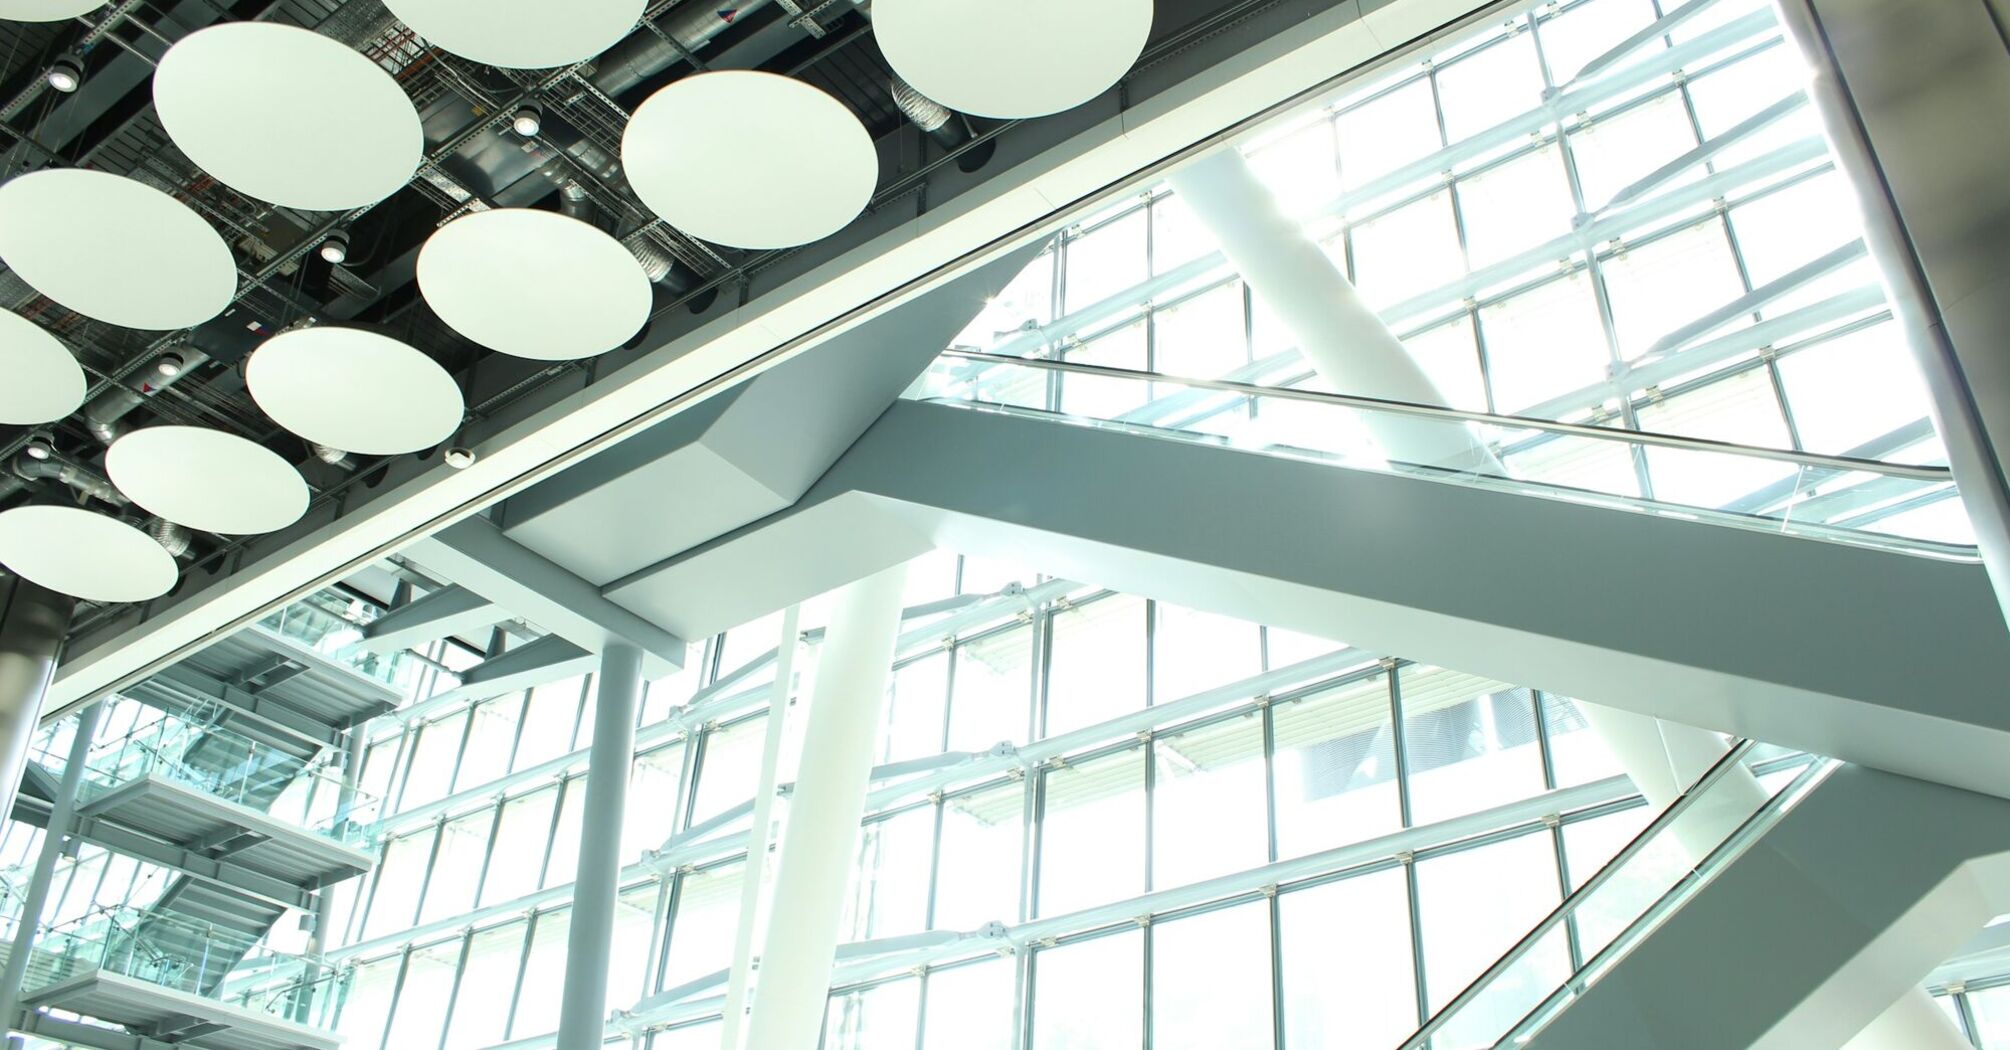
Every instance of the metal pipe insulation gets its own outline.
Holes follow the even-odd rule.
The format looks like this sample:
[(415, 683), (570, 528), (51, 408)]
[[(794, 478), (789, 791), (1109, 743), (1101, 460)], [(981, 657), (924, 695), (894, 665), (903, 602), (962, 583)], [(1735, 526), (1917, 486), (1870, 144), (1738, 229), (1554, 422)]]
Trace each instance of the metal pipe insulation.
[[(945, 151), (954, 151), (969, 142), (973, 136), (973, 130), (966, 118), (924, 95), (896, 74), (891, 81), (890, 90), (896, 108)], [(975, 172), (989, 162), (996, 149), (995, 140), (989, 140), (957, 157), (958, 168), (965, 172)]]
[(88, 431), (101, 442), (108, 445), (130, 429), (122, 423), (125, 416), (163, 389), (173, 384), (209, 360), (209, 356), (189, 341), (156, 356), (131, 383), (121, 383), (103, 391), (84, 405), (81, 412)]
[(75, 460), (59, 452), (49, 451), (45, 457), (38, 458), (24, 451), (17, 455), (12, 465), (13, 474), (28, 482), (45, 479), (59, 481), (87, 499), (95, 499), (118, 506), (127, 506), (130, 502), (109, 480)]

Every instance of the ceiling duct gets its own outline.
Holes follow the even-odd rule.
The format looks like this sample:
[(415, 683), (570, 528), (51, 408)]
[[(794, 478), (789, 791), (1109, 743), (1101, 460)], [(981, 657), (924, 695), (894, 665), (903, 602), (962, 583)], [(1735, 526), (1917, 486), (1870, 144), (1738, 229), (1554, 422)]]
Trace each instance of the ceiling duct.
[(44, 457), (39, 458), (24, 451), (17, 454), (12, 464), (12, 472), (23, 482), (54, 480), (69, 487), (86, 500), (95, 499), (117, 506), (125, 506), (130, 502), (109, 480), (73, 459), (59, 452), (47, 451)]
[(123, 421), (125, 416), (149, 399), (207, 362), (210, 357), (191, 342), (185, 342), (178, 347), (162, 352), (133, 377), (100, 393), (85, 404), (82, 410), (83, 420), (89, 432), (103, 444), (109, 445), (129, 429)]
[(143, 530), (161, 546), (172, 557), (180, 558), (188, 553), (193, 543), (193, 538), (189, 529), (159, 517), (153, 517), (145, 523)]
[[(962, 147), (972, 139), (973, 131), (967, 119), (924, 95), (896, 74), (891, 80), (890, 91), (896, 108), (943, 149), (952, 152)], [(995, 142), (988, 140), (957, 157), (958, 168), (966, 172), (975, 172), (988, 163), (995, 151)]]

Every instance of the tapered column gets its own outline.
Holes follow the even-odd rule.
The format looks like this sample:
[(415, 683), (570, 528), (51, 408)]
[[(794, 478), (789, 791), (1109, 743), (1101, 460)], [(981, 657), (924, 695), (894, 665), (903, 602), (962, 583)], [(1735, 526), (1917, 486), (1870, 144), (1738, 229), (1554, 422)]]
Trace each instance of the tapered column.
[(46, 691), (54, 673), (75, 600), (19, 578), (0, 573), (0, 821), (11, 817), (15, 795), (26, 766), (27, 756)]
[(815, 1047), (825, 1011), (832, 966), (839, 937), (847, 875), (853, 863), (898, 630), (906, 569), (905, 564), (849, 585), (836, 593), (812, 691), (800, 763), (776, 868), (745, 1045), (762, 1050), (808, 1050)]
[(596, 707), (569, 933), (568, 951), (557, 1041), (558, 1050), (596, 1050), (603, 1045), (613, 916), (618, 890), (621, 839), (629, 774), (635, 747), (635, 725), (642, 695), (642, 652), (636, 646), (612, 645), (603, 652), (596, 684)]
[(101, 716), (102, 703), (93, 702), (78, 714), (68, 759), (53, 802), (50, 818), (24, 895), (21, 915), (0, 982), (0, 1030), (11, 1029), (15, 1023), (20, 993), (46, 904), (55, 865), (64, 851), (73, 819), (82, 776)]

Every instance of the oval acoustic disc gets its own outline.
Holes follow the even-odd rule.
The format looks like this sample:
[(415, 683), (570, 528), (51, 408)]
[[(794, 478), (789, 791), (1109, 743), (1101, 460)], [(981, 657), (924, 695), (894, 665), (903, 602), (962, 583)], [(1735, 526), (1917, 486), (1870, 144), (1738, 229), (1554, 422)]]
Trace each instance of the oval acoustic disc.
[(31, 321), (9, 311), (0, 311), (0, 374), (5, 374), (6, 382), (0, 385), (0, 424), (31, 425), (49, 422), (65, 417), (80, 407), (86, 392), (86, 379), (81, 367), (65, 346), (53, 335)]
[(200, 215), (167, 194), (129, 178), (86, 169), (46, 169), (17, 177), (0, 186), (0, 259), (29, 285), (68, 309), (102, 321), (131, 328), (162, 330), (190, 327), (211, 319), (228, 306), (236, 292), (237, 273), (229, 247)]
[(31, 504), (0, 512), (0, 564), (23, 578), (47, 588), (85, 600), (110, 603), (138, 602), (158, 597), (172, 588), (179, 572), (172, 556), (148, 534), (116, 519), (80, 508)]
[(826, 237), (852, 222), (870, 201), (878, 176), (878, 158), (868, 131), (848, 107), (816, 87), (787, 77), (755, 71), (719, 71), (681, 78), (655, 93), (637, 109), (624, 134), (622, 152), (630, 183), (644, 203), (670, 224), (697, 238), (739, 248), (768, 249), (798, 246)]
[(645, 0), (565, 0), (564, 4), (544, 0), (386, 0), (386, 8), (426, 41), (456, 55), (482, 63), (511, 68), (535, 69), (571, 65), (601, 54), (635, 28), (644, 14)]
[(376, 63), (337, 41), (299, 27), (263, 22), (231, 22), (191, 32), (167, 51), (155, 71), (152, 90), (159, 119), (176, 146), (208, 174), (250, 197), (289, 207), (318, 211), (343, 211), (375, 204), (409, 183), (422, 158), (423, 138), (419, 116), (399, 83)]
[(254, 400), (277, 424), (311, 442), (365, 455), (392, 455), (425, 450), (446, 441), (460, 425), (464, 409), (462, 394), (451, 376), (428, 356), (399, 340), (359, 328), (325, 326), (295, 330), (273, 337), (253, 352), (246, 365), (246, 383)]
[(106, 452), (105, 465), (110, 480), (140, 507), (171, 522), (209, 532), (230, 535), (258, 534), (279, 530), (297, 521), (307, 510), (310, 492), (294, 466), (263, 446), (238, 436), (213, 429), (188, 426), (156, 426), (133, 431), (115, 441)]
[(28, 22), (48, 22), (65, 20), (86, 14), (104, 5), (108, 0), (0, 0), (0, 19)]
[(502, 208), (469, 214), (437, 230), (423, 246), (416, 264), (417, 281), (428, 304), (450, 327), (476, 343), (512, 356), (541, 360), (569, 360), (603, 353), (621, 346), (647, 322), (652, 303), (651, 284), (630, 250), (592, 225), (552, 212), (519, 208)]
[(1007, 14), (992, 0), (875, 0), (872, 10), (874, 36), (892, 69), (923, 95), (954, 110), (985, 117), (1016, 119), (1049, 115), (1081, 105), (1112, 88), (1135, 64), (1149, 37), (1153, 16), (1153, 0), (1014, 0)]

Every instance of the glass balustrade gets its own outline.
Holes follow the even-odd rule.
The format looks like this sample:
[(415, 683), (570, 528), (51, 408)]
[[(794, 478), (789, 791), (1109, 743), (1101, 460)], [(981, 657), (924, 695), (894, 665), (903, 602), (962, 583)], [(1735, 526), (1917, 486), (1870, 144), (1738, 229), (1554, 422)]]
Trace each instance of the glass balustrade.
[[(1956, 560), (1976, 560), (1973, 534), (1946, 465), (1935, 462), (1890, 462), (1739, 445), (1691, 437), (1506, 416), (1234, 381), (1194, 379), (1096, 365), (948, 351), (909, 389), (908, 398), (965, 405), (1156, 437), (1181, 439), (1374, 471), (1412, 475), (1595, 505), (1893, 549)], [(1930, 435), (1913, 445), (1922, 461), (1932, 459)]]
[(145, 724), (122, 736), (97, 742), (86, 760), (82, 789), (87, 798), (150, 775), (192, 786), (213, 796), (295, 823), (307, 830), (353, 846), (366, 846), (382, 801), (368, 792), (344, 788), (337, 772), (304, 763), (297, 754), (280, 750), (221, 727), (168, 718)]
[(309, 1025), (326, 1027), (332, 1019), (336, 973), (305, 958), (266, 952), (246, 957), (250, 945), (242, 932), (159, 913), (120, 907), (102, 910), (44, 929), (37, 937), (22, 988), (27, 994), (93, 971), (114, 974)]
[(366, 677), (395, 688), (407, 697), (416, 696), (424, 664), (406, 651), (380, 652), (363, 648), (364, 628), (383, 614), (380, 609), (330, 588), (315, 592), (262, 618), (255, 627), (295, 644)]
[(1768, 830), (1837, 763), (1809, 755), (1797, 764), (1773, 759), (1762, 764), (1769, 772), (1759, 776), (1755, 750), (1749, 742), (1734, 747), (1683, 795), (1494, 964), (1429, 1019), (1399, 1050), (1461, 1050), (1520, 1045), (1611, 969), (1613, 965)]

